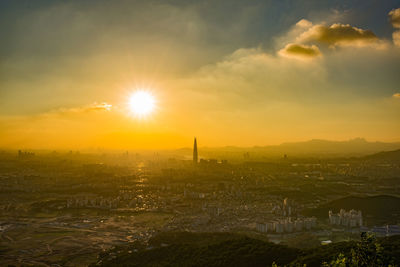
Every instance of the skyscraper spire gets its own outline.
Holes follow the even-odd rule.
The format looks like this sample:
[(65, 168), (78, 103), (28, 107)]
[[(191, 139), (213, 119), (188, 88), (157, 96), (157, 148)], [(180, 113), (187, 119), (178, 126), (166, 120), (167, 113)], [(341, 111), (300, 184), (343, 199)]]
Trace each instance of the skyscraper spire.
[(198, 162), (198, 156), (197, 145), (196, 136), (194, 139), (193, 157), (193, 161), (196, 165)]

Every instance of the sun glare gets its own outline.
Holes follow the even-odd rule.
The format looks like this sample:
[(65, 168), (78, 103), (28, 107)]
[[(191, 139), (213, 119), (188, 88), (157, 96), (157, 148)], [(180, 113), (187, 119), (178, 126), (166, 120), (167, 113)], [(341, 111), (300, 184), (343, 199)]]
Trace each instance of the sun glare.
[(142, 90), (138, 90), (131, 95), (129, 101), (129, 107), (131, 112), (135, 115), (139, 117), (143, 117), (149, 114), (154, 110), (155, 106), (155, 99), (153, 95), (150, 92)]

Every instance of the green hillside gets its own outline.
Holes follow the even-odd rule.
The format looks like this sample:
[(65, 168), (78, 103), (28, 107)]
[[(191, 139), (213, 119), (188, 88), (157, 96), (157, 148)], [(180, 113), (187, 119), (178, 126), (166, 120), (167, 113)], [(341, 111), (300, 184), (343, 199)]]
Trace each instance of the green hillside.
[[(341, 252), (347, 258), (352, 257), (352, 249), (356, 251), (362, 242), (342, 242), (306, 250), (296, 249), (232, 233), (194, 233), (183, 232), (179, 233), (165, 233), (153, 239), (146, 245), (138, 243), (132, 245), (117, 247), (100, 255), (100, 260), (92, 266), (222, 266), (272, 266), (273, 262), (280, 266), (304, 266), (320, 266), (324, 262), (329, 262), (336, 259)], [(380, 259), (383, 265), (393, 264), (400, 265), (400, 236), (394, 236), (389, 238), (375, 239), (370, 244), (362, 245), (368, 249), (373, 248), (372, 256)], [(382, 251), (374, 249), (381, 246)], [(378, 257), (373, 253), (377, 253)]]
[(364, 220), (368, 225), (391, 224), (396, 224), (400, 219), (400, 198), (394, 196), (382, 195), (370, 196), (364, 197), (354, 196), (350, 196), (335, 200), (328, 203), (324, 204), (317, 208), (305, 211), (303, 214), (315, 216), (322, 219), (327, 219), (329, 210), (335, 212), (339, 212), (340, 209), (351, 210), (349, 209), (361, 210), (363, 214)]
[(385, 151), (370, 155), (364, 157), (364, 159), (370, 160), (374, 160), (378, 161), (387, 162), (399, 163), (400, 161), (400, 149), (392, 151)]
[(207, 233), (203, 234), (182, 232), (183, 233), (165, 233), (158, 236), (150, 241), (149, 247), (144, 248), (137, 244), (127, 247), (116, 248), (112, 251), (102, 255), (102, 266), (199, 266), (267, 266), (275, 262), (281, 265), (288, 264), (296, 258), (300, 251), (296, 249), (259, 240), (240, 235), (227, 233)]

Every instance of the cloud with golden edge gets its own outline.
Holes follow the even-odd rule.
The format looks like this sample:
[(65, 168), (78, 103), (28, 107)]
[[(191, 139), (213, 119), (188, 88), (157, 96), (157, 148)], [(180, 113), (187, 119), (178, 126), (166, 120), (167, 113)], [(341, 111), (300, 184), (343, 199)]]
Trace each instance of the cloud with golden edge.
[(398, 8), (390, 11), (388, 15), (389, 15), (389, 19), (391, 23), (394, 28), (400, 28), (400, 8)]
[(323, 25), (319, 24), (312, 27), (308, 30), (299, 36), (296, 41), (302, 43), (316, 42), (328, 45), (332, 47), (337, 46), (365, 46), (376, 43), (380, 39), (370, 30), (365, 30), (354, 27), (348, 24), (341, 24), (337, 23), (330, 26)]
[(279, 55), (292, 58), (303, 59), (310, 59), (318, 57), (322, 55), (319, 49), (316, 45), (311, 45), (311, 46), (300, 44), (291, 43), (289, 44), (288, 44), (282, 49), (278, 52)]
[(392, 95), (394, 96), (392, 97), (400, 99), (400, 93), (396, 93)]
[(302, 28), (309, 28), (313, 26), (312, 22), (309, 21), (305, 19), (302, 19), (296, 23), (296, 26)]
[[(388, 15), (391, 23), (394, 28), (400, 28), (400, 8), (398, 8), (390, 11)], [(392, 35), (394, 45), (400, 47), (400, 31), (398, 30), (399, 31), (394, 31)]]

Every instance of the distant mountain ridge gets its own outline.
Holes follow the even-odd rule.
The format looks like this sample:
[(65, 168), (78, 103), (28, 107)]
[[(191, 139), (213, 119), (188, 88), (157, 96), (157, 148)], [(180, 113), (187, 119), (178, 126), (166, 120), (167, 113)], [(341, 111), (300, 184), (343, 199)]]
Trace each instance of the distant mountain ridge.
[(398, 149), (400, 149), (400, 142), (395, 143), (375, 142), (369, 142), (362, 138), (358, 138), (345, 141), (333, 141), (317, 139), (310, 140), (310, 141), (294, 143), (283, 143), (278, 147), (284, 148), (288, 148), (289, 150), (300, 151), (311, 153), (342, 154), (362, 154), (366, 155), (383, 151), (388, 151)]
[[(298, 156), (306, 155), (325, 156), (365, 156), (381, 152), (389, 151), (400, 150), (400, 142), (387, 143), (385, 142), (370, 142), (362, 138), (357, 138), (344, 141), (334, 141), (318, 139), (314, 139), (302, 142), (288, 142), (277, 145), (246, 147), (238, 147), (234, 146), (218, 147), (214, 148), (210, 147), (201, 147), (201, 138), (199, 141), (199, 153), (205, 155), (209, 153), (243, 153), (247, 152), (262, 155), (270, 156), (285, 155), (283, 154)], [(191, 151), (190, 148), (183, 148), (176, 151), (185, 152)]]

